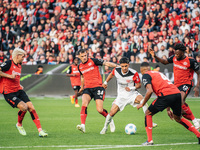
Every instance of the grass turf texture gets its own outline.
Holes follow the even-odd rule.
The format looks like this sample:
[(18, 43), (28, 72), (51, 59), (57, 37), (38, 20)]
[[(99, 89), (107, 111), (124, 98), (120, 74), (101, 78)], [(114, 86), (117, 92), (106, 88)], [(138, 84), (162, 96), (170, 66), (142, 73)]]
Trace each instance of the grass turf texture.
[[(145, 142), (147, 138), (144, 126), (144, 114), (141, 108), (138, 112), (138, 109), (127, 106), (123, 111), (118, 113), (114, 118), (116, 130), (113, 134), (108, 130), (107, 134), (103, 135), (99, 134), (104, 124), (105, 118), (100, 115), (96, 110), (95, 102), (92, 100), (88, 108), (88, 116), (86, 122), (86, 133), (84, 134), (76, 129), (76, 125), (80, 123), (80, 108), (75, 108), (70, 102), (70, 98), (39, 98), (35, 97), (31, 99), (33, 103), (41, 121), (42, 127), (44, 129), (48, 132), (49, 136), (46, 138), (40, 138), (35, 125), (33, 122), (29, 113), (27, 113), (23, 121), (23, 125), (27, 133), (27, 136), (23, 136), (19, 134), (15, 126), (17, 119), (17, 115), (18, 109), (14, 109), (8, 105), (6, 101), (1, 98), (0, 99), (0, 149), (41, 149), (80, 149), (84, 148), (105, 149), (109, 146), (109, 149), (119, 149), (156, 150), (177, 150), (200, 149), (200, 145), (197, 144), (197, 139), (195, 135), (187, 130), (182, 126), (171, 120), (167, 115), (166, 110), (154, 116), (153, 121), (158, 124), (158, 127), (153, 129), (153, 134), (154, 144), (167, 144), (165, 145), (159, 145), (151, 147), (134, 147), (126, 148), (122, 146), (122, 148), (114, 148), (115, 145), (141, 145), (141, 143)], [(194, 114), (198, 118), (200, 118), (199, 111), (200, 99), (188, 98), (187, 101)], [(135, 135), (126, 135), (124, 129), (128, 123), (134, 123), (137, 127), (137, 131)], [(110, 111), (113, 98), (106, 98), (104, 104), (104, 108)], [(167, 145), (172, 143), (186, 143), (179, 145)], [(104, 145), (106, 146), (98, 146), (95, 145)], [(187, 144), (187, 143), (195, 143), (193, 144)], [(149, 101), (152, 102), (153, 98)], [(96, 146), (88, 146), (90, 145), (94, 145)], [(19, 146), (25, 146), (23, 147), (17, 147)]]

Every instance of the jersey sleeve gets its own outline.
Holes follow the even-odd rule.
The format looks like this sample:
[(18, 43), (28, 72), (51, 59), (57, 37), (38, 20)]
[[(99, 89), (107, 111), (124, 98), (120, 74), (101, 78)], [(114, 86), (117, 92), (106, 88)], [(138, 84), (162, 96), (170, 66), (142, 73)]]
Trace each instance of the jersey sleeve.
[(69, 74), (71, 74), (72, 70), (72, 67), (70, 66), (67, 71), (66, 73)]
[(193, 58), (189, 58), (190, 64), (190, 69), (191, 67), (194, 71), (198, 71), (199, 70), (199, 66), (198, 62), (194, 59)]
[(115, 75), (115, 69), (117, 68), (114, 68), (111, 73), (114, 75)]
[(136, 83), (140, 83), (140, 78), (138, 72), (136, 72), (133, 77), (133, 81)]
[(101, 66), (102, 66), (104, 62), (105, 61), (101, 59), (91, 58), (91, 60), (96, 64), (94, 65)]
[(173, 59), (175, 55), (170, 56), (168, 59), (167, 57), (167, 61), (170, 63), (173, 63)]
[(142, 81), (145, 87), (146, 87), (147, 84), (151, 84), (151, 80), (152, 80), (151, 76), (148, 74), (144, 74), (142, 78)]
[(8, 71), (10, 68), (12, 63), (11, 60), (9, 60), (1, 64), (0, 69), (1, 67), (1, 71)]

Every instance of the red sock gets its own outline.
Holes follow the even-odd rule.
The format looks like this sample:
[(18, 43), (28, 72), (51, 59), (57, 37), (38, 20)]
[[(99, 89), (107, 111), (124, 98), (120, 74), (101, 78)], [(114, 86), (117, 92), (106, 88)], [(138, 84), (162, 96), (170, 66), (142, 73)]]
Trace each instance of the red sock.
[(75, 99), (75, 104), (78, 104), (78, 99)]
[(19, 110), (18, 115), (18, 123), (17, 124), (18, 126), (22, 126), (22, 122), (27, 111), (23, 111)]
[(146, 115), (145, 118), (145, 127), (148, 139), (148, 141), (149, 143), (152, 139), (152, 116), (150, 115)]
[(182, 108), (185, 112), (187, 114), (183, 114), (183, 117), (187, 118), (185, 119), (191, 120), (191, 121), (195, 119), (195, 118), (191, 110), (187, 104), (188, 103), (184, 103), (182, 106)]
[(80, 116), (81, 120), (81, 124), (85, 124), (86, 119), (87, 115), (87, 107), (83, 106), (82, 105)]
[(103, 109), (103, 112), (99, 113), (105, 117), (109, 114), (108, 113), (107, 110)]
[(180, 124), (181, 124), (187, 129), (192, 132), (199, 138), (200, 136), (200, 132), (187, 120), (183, 118), (182, 117)]
[(34, 110), (30, 112), (32, 119), (36, 126), (39, 132), (42, 130), (39, 118), (35, 110)]

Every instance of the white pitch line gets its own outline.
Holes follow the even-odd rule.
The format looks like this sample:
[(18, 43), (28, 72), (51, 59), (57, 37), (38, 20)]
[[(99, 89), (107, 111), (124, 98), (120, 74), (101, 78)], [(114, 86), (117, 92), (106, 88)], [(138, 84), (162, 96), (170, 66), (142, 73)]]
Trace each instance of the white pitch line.
[[(103, 149), (119, 148), (123, 148), (138, 147), (145, 147), (147, 146), (137, 145), (51, 145), (49, 146), (10, 146), (6, 147), (5, 145), (5, 147), (1, 146), (0, 149), (14, 149), (31, 148), (79, 148), (77, 149), (65, 149), (68, 150), (86, 150)], [(163, 144), (159, 144), (151, 145), (151, 147), (164, 146), (171, 146), (182, 145), (186, 145), (197, 144), (197, 142), (193, 142), (189, 143), (175, 143)], [(84, 147), (85, 148), (80, 148), (80, 147)]]

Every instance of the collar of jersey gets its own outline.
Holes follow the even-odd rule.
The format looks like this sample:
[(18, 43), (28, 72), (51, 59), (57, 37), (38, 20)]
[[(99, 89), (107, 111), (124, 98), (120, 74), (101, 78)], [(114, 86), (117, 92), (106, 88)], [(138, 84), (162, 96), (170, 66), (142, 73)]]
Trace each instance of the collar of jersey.
[(125, 74), (122, 72), (122, 68), (121, 71), (122, 75), (125, 75), (128, 74), (129, 70), (128, 68), (127, 74), (126, 72)]

